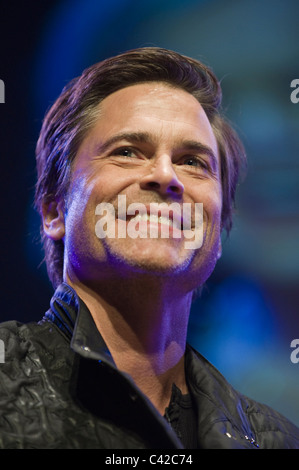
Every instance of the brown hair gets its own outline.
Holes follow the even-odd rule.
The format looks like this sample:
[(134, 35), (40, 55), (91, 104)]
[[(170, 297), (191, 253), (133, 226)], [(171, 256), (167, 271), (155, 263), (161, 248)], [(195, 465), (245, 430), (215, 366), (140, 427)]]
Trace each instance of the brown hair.
[[(191, 94), (200, 102), (211, 124), (218, 144), (221, 161), (221, 172), (223, 199), (222, 218), (222, 227), (229, 232), (231, 228), (235, 192), (241, 168), (245, 160), (245, 153), (242, 144), (234, 130), (221, 113), (222, 92), (218, 81), (214, 74), (208, 67), (196, 60), (166, 49), (149, 47), (129, 51), (98, 63), (88, 68), (78, 77), (72, 80), (64, 89), (45, 117), (36, 149), (38, 179), (36, 187), (35, 206), (41, 214), (42, 203), (62, 198), (66, 200), (72, 165), (81, 142), (94, 123), (98, 115), (99, 105), (104, 98), (118, 90), (134, 84), (153, 81), (165, 82), (175, 87), (183, 89)], [(48, 238), (42, 229), (41, 233), (49, 277), (54, 287), (62, 282), (64, 246), (63, 241), (54, 241)]]

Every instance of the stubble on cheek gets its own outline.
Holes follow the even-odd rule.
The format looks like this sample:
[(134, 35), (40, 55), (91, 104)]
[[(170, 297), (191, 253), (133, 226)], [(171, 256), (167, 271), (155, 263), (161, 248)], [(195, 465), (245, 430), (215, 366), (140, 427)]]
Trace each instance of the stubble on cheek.
[(94, 234), (95, 216), (93, 208), (92, 193), (92, 186), (87, 184), (87, 178), (78, 171), (74, 175), (66, 200), (65, 225), (65, 260), (68, 267), (74, 269), (82, 269), (84, 263), (87, 258), (91, 258), (92, 254), (92, 246), (95, 242), (93, 235)]

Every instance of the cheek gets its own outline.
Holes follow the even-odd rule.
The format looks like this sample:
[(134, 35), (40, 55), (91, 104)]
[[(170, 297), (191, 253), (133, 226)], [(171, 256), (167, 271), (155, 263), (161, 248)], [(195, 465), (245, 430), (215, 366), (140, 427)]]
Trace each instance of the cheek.
[(119, 180), (109, 169), (104, 167), (101, 170), (93, 168), (89, 171), (77, 170), (74, 174), (72, 183), (67, 198), (65, 223), (66, 225), (66, 238), (75, 243), (77, 240), (81, 245), (83, 239), (88, 240), (92, 239), (95, 235), (95, 229), (97, 220), (96, 209), (99, 203), (106, 202), (114, 204), (118, 193), (122, 190), (122, 186)]
[(75, 180), (70, 189), (68, 193), (67, 202), (67, 206), (66, 217), (69, 224), (77, 220), (81, 219), (90, 199), (91, 191), (88, 187), (85, 177), (80, 177)]
[(216, 224), (217, 222), (221, 223), (222, 205), (222, 192), (219, 184), (210, 181), (202, 182), (200, 189), (197, 193), (193, 195), (193, 200), (197, 202), (201, 202), (203, 204), (203, 208), (204, 218), (207, 224), (211, 223)]
[(219, 226), (221, 222), (222, 206), (222, 199), (215, 194), (206, 201), (206, 204), (205, 203), (204, 206), (206, 205), (206, 211), (208, 216), (208, 220), (212, 220), (216, 223), (219, 222)]
[(92, 210), (92, 187), (83, 175), (81, 175), (74, 180), (69, 190), (66, 204), (65, 227), (65, 245), (66, 249), (69, 253), (80, 247), (84, 247), (87, 243), (88, 238), (94, 223), (94, 210)]

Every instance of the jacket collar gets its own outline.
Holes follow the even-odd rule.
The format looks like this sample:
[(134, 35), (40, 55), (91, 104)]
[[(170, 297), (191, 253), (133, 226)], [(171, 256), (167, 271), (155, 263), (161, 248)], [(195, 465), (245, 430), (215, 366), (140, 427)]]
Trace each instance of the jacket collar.
[[(248, 422), (241, 410), (237, 413), (233, 412), (234, 417), (228, 409), (235, 410), (236, 405), (240, 409), (240, 397), (219, 373), (194, 349), (187, 345), (186, 352), (186, 372), (189, 389), (197, 409), (198, 417), (200, 417), (198, 425), (199, 442), (204, 443), (204, 448), (213, 448), (213, 440), (226, 440), (220, 444), (222, 448), (250, 448), (255, 442)], [(95, 324), (87, 306), (72, 288), (66, 283), (62, 283), (56, 290), (51, 300), (51, 308), (45, 315), (46, 319), (54, 323), (69, 340), (71, 348), (80, 355), (89, 359), (94, 359), (107, 364), (114, 369), (117, 369), (107, 346)], [(207, 430), (212, 429), (211, 422), (221, 428), (215, 434), (215, 430), (210, 434)], [(122, 374), (131, 385), (135, 388), (133, 382), (126, 374)]]
[(166, 421), (155, 409), (146, 396), (142, 394), (128, 374), (118, 371), (107, 346), (96, 326), (89, 310), (83, 301), (71, 287), (66, 283), (62, 283), (56, 290), (51, 300), (51, 308), (45, 315), (45, 319), (55, 324), (68, 339), (70, 342), (70, 347), (81, 356), (88, 359), (94, 359), (107, 365), (120, 377), (122, 377), (121, 386), (124, 386), (134, 403), (138, 394), (138, 406), (144, 407), (154, 415), (160, 427), (158, 429), (162, 428), (166, 434), (170, 444), (176, 448), (183, 448), (176, 435)]
[(45, 314), (46, 318), (53, 322), (71, 341), (71, 347), (74, 351), (87, 358), (94, 359), (107, 363), (111, 366), (116, 367), (109, 350), (96, 326), (89, 310), (83, 301), (77, 294), (74, 289), (70, 287), (67, 283), (62, 283), (56, 290), (50, 302), (51, 309)]

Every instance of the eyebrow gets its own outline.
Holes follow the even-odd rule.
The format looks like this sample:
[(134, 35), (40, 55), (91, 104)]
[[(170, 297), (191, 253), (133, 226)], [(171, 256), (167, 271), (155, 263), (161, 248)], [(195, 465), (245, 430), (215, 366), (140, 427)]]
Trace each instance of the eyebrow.
[[(96, 148), (96, 153), (100, 154), (108, 150), (112, 146), (116, 143), (125, 140), (129, 142), (136, 143), (142, 143), (154, 145), (156, 142), (152, 135), (146, 132), (129, 132), (125, 133), (120, 133), (113, 136), (109, 138), (105, 141), (100, 143)], [(218, 160), (213, 150), (208, 146), (198, 141), (186, 139), (178, 142), (177, 147), (179, 149), (184, 149), (198, 153), (206, 155), (211, 160), (212, 166), (214, 170), (218, 167)]]

